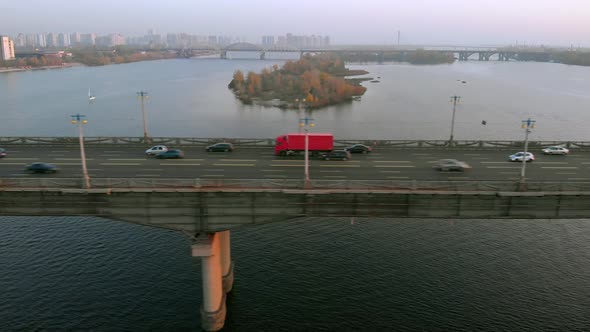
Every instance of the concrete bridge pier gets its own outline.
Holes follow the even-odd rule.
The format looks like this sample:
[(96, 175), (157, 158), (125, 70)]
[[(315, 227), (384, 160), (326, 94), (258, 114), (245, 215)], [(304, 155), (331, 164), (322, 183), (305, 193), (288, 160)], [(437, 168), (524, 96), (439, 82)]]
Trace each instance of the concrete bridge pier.
[(202, 273), (203, 302), (200, 311), (202, 329), (206, 331), (218, 331), (223, 328), (226, 316), (226, 293), (232, 290), (233, 284), (233, 264), (231, 261), (230, 242), (229, 231), (224, 231), (209, 234), (197, 237), (192, 246), (192, 257), (201, 257)]

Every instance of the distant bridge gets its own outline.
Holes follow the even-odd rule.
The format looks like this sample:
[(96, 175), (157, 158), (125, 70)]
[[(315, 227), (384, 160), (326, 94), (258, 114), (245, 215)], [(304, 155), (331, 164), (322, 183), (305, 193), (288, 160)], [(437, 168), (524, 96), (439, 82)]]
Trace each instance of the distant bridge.
[(267, 46), (248, 43), (237, 43), (222, 47), (211, 45), (204, 45), (181, 49), (176, 49), (180, 56), (185, 57), (190, 57), (201, 54), (207, 51), (210, 53), (219, 54), (222, 59), (228, 59), (228, 52), (258, 52), (260, 59), (266, 59), (267, 53), (275, 52), (280, 53), (300, 53), (300, 57), (307, 53), (325, 53), (329, 52), (336, 53), (374, 54), (378, 60), (383, 61), (393, 55), (403, 59), (410, 53), (420, 50), (427, 52), (432, 52), (450, 54), (460, 61), (467, 61), (477, 54), (477, 61), (490, 61), (495, 55), (498, 61), (504, 61), (530, 59), (541, 59), (547, 62), (551, 57), (551, 53), (545, 49), (517, 48), (475, 47), (447, 46), (426, 46), (422, 47), (414, 46), (346, 46), (312, 47), (299, 48), (291, 46), (283, 46), (277, 45)]

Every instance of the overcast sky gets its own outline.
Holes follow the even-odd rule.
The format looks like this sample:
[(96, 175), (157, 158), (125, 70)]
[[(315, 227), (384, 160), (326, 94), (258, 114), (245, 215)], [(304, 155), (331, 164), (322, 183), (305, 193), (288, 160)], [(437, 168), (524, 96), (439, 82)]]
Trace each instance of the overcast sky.
[(125, 35), (143, 35), (150, 29), (155, 29), (156, 33), (179, 32), (207, 35), (226, 35), (245, 37), (247, 41), (260, 43), (261, 35), (307, 34), (330, 35), (333, 44), (389, 44), (397, 42), (397, 30), (401, 31), (401, 44), (454, 45), (481, 45), (530, 44), (590, 46), (590, 0), (342, 0), (70, 0), (0, 0), (0, 34), (15, 35), (19, 33), (48, 32), (95, 32), (99, 34), (115, 32)]

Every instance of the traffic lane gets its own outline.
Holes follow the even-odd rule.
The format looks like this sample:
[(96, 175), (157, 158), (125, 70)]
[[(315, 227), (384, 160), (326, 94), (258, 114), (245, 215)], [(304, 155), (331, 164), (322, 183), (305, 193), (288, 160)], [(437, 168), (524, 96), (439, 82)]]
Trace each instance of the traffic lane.
[[(369, 178), (373, 179), (386, 178), (440, 178), (447, 179), (471, 177), (486, 179), (502, 179), (508, 176), (518, 176), (520, 164), (507, 162), (507, 151), (449, 151), (438, 149), (426, 150), (391, 150), (387, 153), (377, 152), (365, 155), (355, 154), (350, 162), (310, 160), (310, 169), (325, 178)], [(226, 153), (207, 153), (203, 150), (194, 148), (194, 153), (205, 158), (201, 159), (187, 158), (179, 162), (145, 157), (143, 150), (131, 149), (110, 150), (100, 149), (91, 149), (87, 159), (91, 176), (95, 171), (97, 176), (159, 176), (172, 177), (176, 176), (193, 177), (197, 175), (219, 177), (273, 177), (301, 177), (302, 171), (295, 170), (298, 165), (287, 165), (286, 171), (269, 170), (265, 173), (259, 174), (247, 167), (263, 166), (264, 161), (277, 164), (303, 162), (303, 156), (282, 158), (273, 156), (267, 149), (257, 148)], [(541, 166), (529, 166), (528, 177), (536, 176), (543, 177), (552, 176), (556, 179), (563, 179), (565, 174), (571, 178), (583, 178), (573, 167), (586, 171), (590, 164), (589, 153), (572, 156), (538, 156), (536, 162), (528, 164)], [(20, 158), (13, 155), (2, 160), (11, 160), (17, 166), (9, 170), (13, 174), (20, 171), (26, 163), (42, 159), (31, 156), (47, 153), (53, 157), (43, 159), (58, 164), (62, 169), (66, 166), (73, 166), (73, 171), (80, 162), (76, 149), (64, 150), (56, 150), (36, 148), (29, 148), (29, 158)], [(431, 168), (435, 160), (450, 157), (460, 159), (472, 164), (474, 169), (462, 175), (432, 172)], [(111, 152), (111, 157), (105, 158), (92, 156)], [(577, 163), (579, 166), (560, 166), (560, 164)], [(132, 150), (133, 155), (120, 152)], [(253, 158), (257, 154), (261, 154), (260, 158)], [(55, 156), (56, 151), (63, 155)], [(133, 157), (119, 157), (124, 155)], [(187, 154), (192, 155), (188, 149)]]

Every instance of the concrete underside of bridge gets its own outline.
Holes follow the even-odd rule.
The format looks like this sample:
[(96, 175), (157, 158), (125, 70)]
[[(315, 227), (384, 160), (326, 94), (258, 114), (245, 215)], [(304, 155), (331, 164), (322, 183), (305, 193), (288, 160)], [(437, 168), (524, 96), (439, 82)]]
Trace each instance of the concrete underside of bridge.
[(0, 215), (61, 216), (97, 216), (134, 223), (179, 230), (192, 234), (203, 232), (214, 232), (231, 229), (239, 226), (269, 223), (299, 217), (367, 217), (468, 218), (590, 218), (590, 192), (505, 192), (404, 190), (396, 191), (347, 190), (223, 189), (34, 189), (16, 189), (0, 189)]

